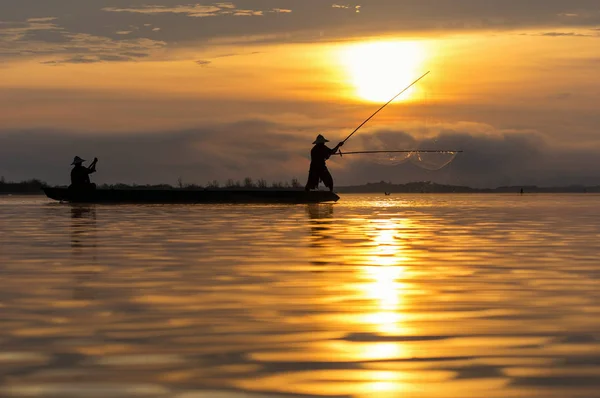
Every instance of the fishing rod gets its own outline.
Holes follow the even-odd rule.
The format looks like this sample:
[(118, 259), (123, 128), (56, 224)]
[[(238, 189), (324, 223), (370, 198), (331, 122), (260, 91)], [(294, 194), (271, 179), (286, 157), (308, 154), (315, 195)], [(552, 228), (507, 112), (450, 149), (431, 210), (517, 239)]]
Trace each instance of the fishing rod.
[(388, 105), (392, 102), (398, 97), (405, 92), (422, 79), (430, 73), (430, 71), (428, 71), (413, 82), (399, 93), (386, 103), (355, 129), (342, 143), (344, 143), (347, 141), (370, 120)]

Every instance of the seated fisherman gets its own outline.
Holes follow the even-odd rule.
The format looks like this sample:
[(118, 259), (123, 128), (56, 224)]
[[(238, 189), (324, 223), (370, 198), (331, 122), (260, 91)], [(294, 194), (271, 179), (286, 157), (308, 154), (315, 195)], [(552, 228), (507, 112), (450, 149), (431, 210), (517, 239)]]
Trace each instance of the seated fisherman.
[(71, 172), (71, 184), (69, 187), (70, 189), (85, 190), (95, 189), (96, 185), (93, 183), (91, 183), (89, 175), (96, 172), (96, 164), (98, 160), (96, 157), (89, 167), (85, 167), (81, 164), (86, 160), (81, 159), (80, 157), (76, 156), (73, 161), (72, 165), (75, 165)]

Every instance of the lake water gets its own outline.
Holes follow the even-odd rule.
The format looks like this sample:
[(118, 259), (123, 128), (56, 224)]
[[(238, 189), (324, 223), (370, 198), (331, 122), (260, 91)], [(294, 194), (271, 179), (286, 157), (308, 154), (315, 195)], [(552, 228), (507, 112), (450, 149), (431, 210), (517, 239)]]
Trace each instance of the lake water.
[(600, 195), (343, 195), (336, 205), (261, 206), (217, 205), (177, 206), (81, 206), (53, 203), (42, 197), (0, 197), (0, 397), (111, 397), (241, 398), (301, 396), (328, 397), (600, 397)]

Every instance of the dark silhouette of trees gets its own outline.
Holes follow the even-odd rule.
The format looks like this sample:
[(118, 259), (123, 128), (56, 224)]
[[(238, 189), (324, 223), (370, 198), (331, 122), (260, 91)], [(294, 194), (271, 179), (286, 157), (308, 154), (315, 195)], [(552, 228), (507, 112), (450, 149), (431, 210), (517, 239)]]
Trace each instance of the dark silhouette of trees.
[(35, 179), (19, 182), (7, 182), (3, 176), (0, 180), (0, 193), (24, 193), (29, 194), (40, 193), (43, 187), (47, 186), (47, 184), (39, 180)]

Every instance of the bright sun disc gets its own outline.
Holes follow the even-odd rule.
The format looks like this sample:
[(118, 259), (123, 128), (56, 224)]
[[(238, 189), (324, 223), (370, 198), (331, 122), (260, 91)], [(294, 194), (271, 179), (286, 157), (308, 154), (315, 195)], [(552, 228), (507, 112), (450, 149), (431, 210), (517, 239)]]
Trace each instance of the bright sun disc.
[[(420, 70), (424, 61), (424, 48), (419, 42), (382, 41), (357, 44), (351, 45), (342, 50), (341, 60), (349, 75), (351, 81), (355, 88), (357, 96), (367, 101), (386, 102), (421, 75), (424, 71)], [(416, 89), (412, 87), (397, 99), (409, 99)]]

